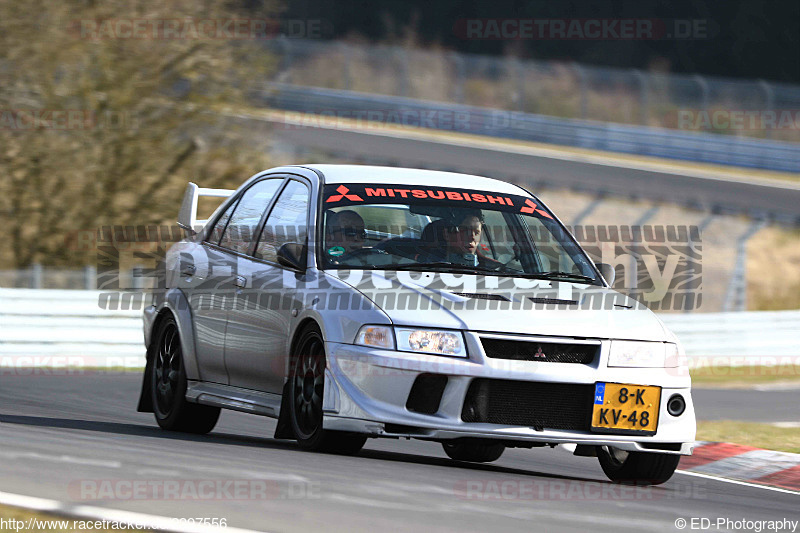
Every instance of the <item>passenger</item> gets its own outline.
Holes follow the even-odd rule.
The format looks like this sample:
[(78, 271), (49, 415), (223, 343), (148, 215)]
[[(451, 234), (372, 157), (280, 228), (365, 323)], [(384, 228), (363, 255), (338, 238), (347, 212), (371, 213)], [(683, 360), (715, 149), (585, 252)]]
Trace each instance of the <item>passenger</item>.
[(354, 211), (350, 210), (346, 210), (330, 214), (326, 226), (326, 236), (327, 248), (329, 255), (338, 256), (345, 255), (357, 250), (364, 248), (365, 239), (366, 235), (365, 230), (365, 223), (362, 217)]

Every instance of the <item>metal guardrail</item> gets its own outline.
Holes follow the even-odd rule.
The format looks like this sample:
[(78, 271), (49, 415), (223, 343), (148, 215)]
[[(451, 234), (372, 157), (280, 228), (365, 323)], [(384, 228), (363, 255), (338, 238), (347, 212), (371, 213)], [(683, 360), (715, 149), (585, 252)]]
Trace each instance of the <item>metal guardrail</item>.
[(800, 311), (752, 311), (748, 312), (675, 314), (663, 314), (658, 317), (676, 334), (683, 344), (688, 356), (695, 358), (733, 357), (738, 358), (747, 358), (747, 361), (732, 361), (742, 364), (751, 364), (758, 361), (768, 364), (781, 363), (773, 359), (784, 357), (800, 357)]
[[(144, 355), (141, 310), (104, 310), (97, 305), (102, 291), (73, 291), (18, 289), (0, 289), (0, 369), (17, 364), (24, 366), (45, 366), (58, 363), (53, 357), (66, 357), (60, 363), (81, 366), (144, 366)], [(681, 340), (691, 360), (709, 359), (713, 363), (739, 365), (756, 363), (781, 364), (781, 357), (800, 357), (800, 311), (717, 313), (709, 314), (664, 314), (659, 316)]]
[(139, 360), (144, 364), (144, 352), (141, 310), (104, 310), (98, 304), (100, 291), (31, 289), (0, 289), (0, 368), (12, 364), (22, 364), (31, 358), (32, 367), (58, 363), (51, 358), (60, 357), (62, 364), (66, 361), (75, 366), (127, 366), (126, 362)]
[[(792, 123), (800, 106), (800, 86), (773, 82), (587, 65), (569, 62), (483, 55), (413, 47), (302, 39), (280, 38), (265, 43), (279, 61), (272, 80), (291, 84), (453, 103), (567, 118), (672, 129), (702, 131), (717, 134), (800, 142), (800, 132)], [(757, 127), (723, 123), (709, 119), (716, 111), (733, 118), (729, 113), (775, 114), (775, 126)]]
[(259, 103), (272, 108), (314, 114), (320, 122), (334, 121), (341, 117), (365, 122), (369, 121), (406, 126), (419, 126), (428, 128), (622, 153), (789, 172), (800, 172), (800, 144), (702, 133), (686, 132), (649, 127), (553, 117), (543, 115), (366, 93), (276, 83), (256, 97)]

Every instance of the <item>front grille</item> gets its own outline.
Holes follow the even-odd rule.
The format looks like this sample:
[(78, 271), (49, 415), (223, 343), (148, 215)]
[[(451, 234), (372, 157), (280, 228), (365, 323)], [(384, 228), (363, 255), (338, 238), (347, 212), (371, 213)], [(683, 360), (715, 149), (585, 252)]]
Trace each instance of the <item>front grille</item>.
[(481, 337), (481, 342), (487, 357), (499, 359), (561, 363), (590, 364), (594, 359), (600, 347), (596, 344), (578, 344), (512, 340), (487, 337)]
[(589, 431), (594, 385), (530, 382), (487, 379), (473, 379), (468, 390), (461, 417), (464, 422), (484, 423), (532, 427), (537, 430), (549, 429)]

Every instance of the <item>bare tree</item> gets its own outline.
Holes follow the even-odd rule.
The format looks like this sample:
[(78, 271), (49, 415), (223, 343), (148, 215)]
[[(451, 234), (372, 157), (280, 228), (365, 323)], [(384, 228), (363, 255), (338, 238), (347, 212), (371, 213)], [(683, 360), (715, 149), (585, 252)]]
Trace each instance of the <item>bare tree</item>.
[[(19, 269), (35, 262), (54, 265), (77, 265), (93, 261), (92, 253), (69, 248), (65, 238), (75, 232), (112, 224), (148, 224), (172, 221), (187, 179), (199, 176), (210, 186), (232, 185), (268, 163), (264, 155), (246, 147), (210, 108), (222, 105), (240, 105), (248, 91), (263, 83), (274, 66), (274, 58), (266, 52), (260, 30), (264, 23), (247, 25), (253, 14), (238, 12), (223, 0), (110, 0), (99, 2), (84, 0), (33, 0), (26, 2), (0, 1), (0, 164), (0, 221), (7, 237), (0, 241), (0, 262)], [(230, 33), (231, 22), (244, 21), (244, 32)], [(180, 21), (177, 34), (164, 32), (165, 25)], [(146, 30), (139, 37), (131, 35), (135, 23)], [(195, 31), (200, 21), (207, 21), (204, 33)]]

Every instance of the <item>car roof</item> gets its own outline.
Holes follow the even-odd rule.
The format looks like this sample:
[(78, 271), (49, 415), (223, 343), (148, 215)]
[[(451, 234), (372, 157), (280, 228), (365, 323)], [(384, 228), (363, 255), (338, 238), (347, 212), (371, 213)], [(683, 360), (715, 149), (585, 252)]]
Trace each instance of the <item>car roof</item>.
[(377, 166), (353, 165), (310, 164), (300, 166), (320, 172), (324, 176), (325, 184), (358, 183), (410, 185), (445, 187), (452, 187), (462, 189), (471, 189), (518, 195), (528, 195), (522, 188), (516, 185), (495, 179), (480, 176), (431, 170)]

